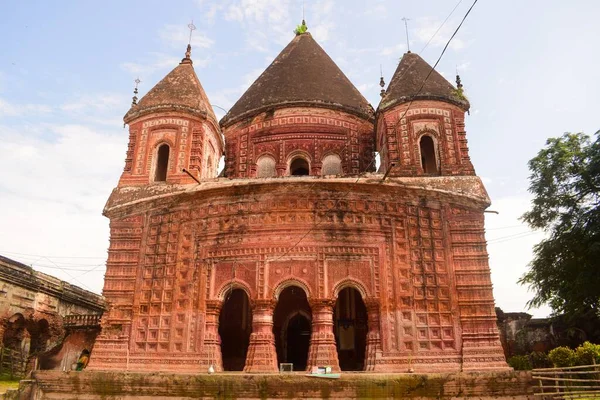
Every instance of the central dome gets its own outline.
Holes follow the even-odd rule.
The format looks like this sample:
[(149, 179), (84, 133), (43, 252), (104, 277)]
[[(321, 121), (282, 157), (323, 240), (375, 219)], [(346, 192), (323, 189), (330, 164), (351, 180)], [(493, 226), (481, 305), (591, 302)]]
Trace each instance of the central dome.
[(372, 108), (368, 102), (308, 32), (296, 36), (284, 49), (235, 104), (221, 121), (221, 126), (227, 126), (247, 116), (251, 116), (265, 110), (290, 106), (313, 106), (339, 109), (369, 120), (373, 118)]

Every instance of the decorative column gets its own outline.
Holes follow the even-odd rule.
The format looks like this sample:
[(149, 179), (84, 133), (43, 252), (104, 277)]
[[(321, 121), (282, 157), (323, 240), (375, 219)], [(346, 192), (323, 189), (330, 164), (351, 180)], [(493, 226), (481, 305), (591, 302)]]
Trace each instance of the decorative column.
[(221, 300), (206, 300), (206, 306), (205, 329), (202, 357), (203, 361), (207, 368), (212, 365), (215, 371), (223, 371), (220, 341), (220, 337), (218, 332), (220, 311), (223, 303)]
[(244, 372), (278, 372), (277, 357), (275, 346), (275, 340), (273, 332), (273, 314), (275, 306), (275, 302), (269, 299), (257, 299), (252, 302), (253, 313), (252, 318), (252, 331), (249, 344)]
[(365, 360), (365, 371), (376, 371), (377, 360), (382, 357), (382, 349), (380, 331), (380, 301), (376, 298), (368, 298), (364, 300), (367, 311), (368, 325), (368, 330), (366, 343)]
[(307, 369), (310, 370), (314, 367), (321, 366), (330, 366), (333, 371), (340, 371), (333, 327), (333, 309), (335, 305), (335, 300), (329, 299), (315, 299), (310, 302), (312, 313), (312, 332), (307, 365)]

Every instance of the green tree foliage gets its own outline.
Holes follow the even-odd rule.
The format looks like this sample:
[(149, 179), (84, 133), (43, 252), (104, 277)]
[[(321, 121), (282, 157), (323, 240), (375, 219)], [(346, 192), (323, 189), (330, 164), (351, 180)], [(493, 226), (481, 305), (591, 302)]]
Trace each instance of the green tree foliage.
[(565, 346), (561, 346), (554, 349), (549, 352), (548, 355), (549, 358), (555, 367), (567, 367), (572, 366), (576, 361), (576, 357), (575, 352), (571, 349)]
[(534, 247), (534, 257), (527, 272), (518, 282), (528, 285), (536, 293), (528, 305), (536, 307), (548, 303), (555, 313), (566, 313), (570, 315), (598, 314), (600, 303), (600, 131), (595, 134), (595, 140), (582, 133), (566, 133), (562, 137), (548, 139), (545, 147), (528, 163), (531, 172), (529, 189), (534, 195), (531, 209), (523, 215), (523, 219), (531, 228), (544, 230), (548, 236)]
[(575, 350), (576, 357), (576, 361), (578, 365), (586, 365), (597, 364), (600, 360), (600, 345), (596, 344), (586, 341)]
[(517, 355), (510, 357), (507, 361), (510, 367), (511, 367), (515, 370), (531, 370), (532, 368), (529, 358), (525, 355)]

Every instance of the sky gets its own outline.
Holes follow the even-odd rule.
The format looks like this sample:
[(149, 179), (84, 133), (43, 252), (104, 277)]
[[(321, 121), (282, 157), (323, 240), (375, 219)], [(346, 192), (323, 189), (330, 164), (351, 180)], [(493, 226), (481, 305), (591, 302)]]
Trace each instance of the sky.
[[(294, 36), (293, 29), (301, 22), (303, 4), (310, 33), (376, 109), (379, 99), (380, 69), (388, 83), (407, 45), (403, 17), (408, 18), (410, 49), (433, 65), (473, 0), (404, 1), (400, 0), (195, 0), (169, 2), (144, 0), (62, 1), (58, 2), (5, 0), (0, 3), (0, 171), (0, 254), (100, 294), (102, 290), (109, 236), (108, 221), (101, 212), (123, 169), (128, 137), (122, 118), (130, 106), (135, 78), (140, 78), (140, 97), (179, 63), (185, 52), (191, 19), (196, 26), (192, 40), (194, 66), (219, 119), (225, 113)], [(532, 247), (544, 237), (543, 232), (533, 232), (518, 219), (530, 205), (527, 162), (544, 146), (545, 140), (568, 131), (592, 133), (600, 129), (600, 48), (599, 1), (519, 0), (479, 0), (436, 69), (452, 82), (458, 70), (472, 107), (466, 125), (472, 162), (485, 184), (497, 214), (486, 214), (487, 239), (496, 304), (505, 311), (526, 311), (537, 317), (548, 316), (550, 308), (526, 309), (526, 303), (533, 295), (517, 283), (532, 257)]]

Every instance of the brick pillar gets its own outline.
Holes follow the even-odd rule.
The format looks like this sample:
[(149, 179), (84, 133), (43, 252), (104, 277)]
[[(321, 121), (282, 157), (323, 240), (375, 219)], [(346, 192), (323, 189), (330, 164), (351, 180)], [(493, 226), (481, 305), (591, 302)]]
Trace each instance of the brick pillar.
[(382, 349), (380, 331), (380, 303), (378, 298), (367, 298), (365, 301), (367, 311), (368, 323), (368, 329), (365, 354), (365, 371), (376, 371), (376, 361), (382, 357)]
[(219, 322), (219, 315), (223, 302), (220, 300), (208, 300), (206, 303), (206, 308), (205, 329), (203, 349), (203, 358), (208, 366), (213, 365), (214, 371), (222, 371), (223, 369), (222, 365), (221, 346), (220, 348), (221, 340), (218, 332)]
[(317, 299), (310, 302), (312, 313), (312, 329), (307, 368), (309, 370), (314, 367), (319, 366), (330, 366), (333, 371), (340, 371), (333, 327), (333, 308), (335, 305), (335, 300), (329, 299)]
[(275, 304), (272, 300), (266, 299), (259, 299), (252, 302), (253, 313), (252, 318), (252, 331), (250, 339), (244, 372), (278, 372), (277, 357), (275, 346), (275, 340), (273, 332), (273, 315)]

